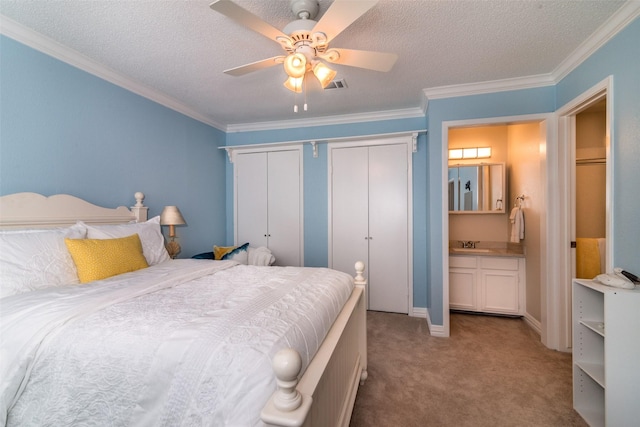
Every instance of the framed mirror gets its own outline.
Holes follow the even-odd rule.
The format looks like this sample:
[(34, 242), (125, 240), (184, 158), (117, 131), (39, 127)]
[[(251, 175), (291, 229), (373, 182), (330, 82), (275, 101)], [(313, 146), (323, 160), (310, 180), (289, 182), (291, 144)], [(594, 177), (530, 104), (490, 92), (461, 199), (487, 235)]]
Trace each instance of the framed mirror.
[(464, 213), (505, 213), (505, 163), (482, 163), (480, 164), (465, 164), (449, 165), (448, 172), (449, 213)]

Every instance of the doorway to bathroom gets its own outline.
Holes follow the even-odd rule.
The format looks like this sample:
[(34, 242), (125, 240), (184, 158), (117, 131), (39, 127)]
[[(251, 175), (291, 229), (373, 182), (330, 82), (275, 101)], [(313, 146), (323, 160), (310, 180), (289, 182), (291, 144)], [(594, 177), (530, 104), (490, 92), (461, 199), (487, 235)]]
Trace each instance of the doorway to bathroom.
[[(542, 326), (545, 321), (546, 263), (543, 255), (547, 236), (547, 208), (546, 189), (549, 178), (547, 174), (547, 141), (555, 139), (555, 126), (549, 114), (532, 115), (446, 122), (443, 123), (443, 146), (452, 149), (475, 147), (491, 147), (491, 158), (477, 159), (481, 163), (503, 163), (505, 167), (505, 190), (502, 196), (490, 201), (493, 212), (455, 213), (448, 213), (450, 203), (443, 203), (444, 208), (443, 217), (445, 236), (449, 236), (448, 246), (456, 245), (457, 241), (479, 241), (498, 246), (510, 244), (511, 225), (510, 214), (515, 205), (521, 206), (524, 213), (526, 228), (523, 239), (517, 241), (524, 254), (526, 267), (523, 280), (525, 284), (519, 309), (525, 320), (544, 337), (546, 328)], [(444, 274), (443, 306), (450, 307), (450, 298), (460, 289), (451, 288), (450, 275)], [(443, 151), (443, 179), (446, 198), (451, 187), (449, 176), (449, 149)], [(443, 271), (449, 272), (449, 249), (447, 246), (443, 259)], [(476, 273), (479, 285), (486, 276), (481, 271)], [(445, 310), (445, 327), (448, 327), (449, 310)], [(463, 276), (454, 275), (454, 281)], [(476, 293), (476, 301), (480, 298)]]

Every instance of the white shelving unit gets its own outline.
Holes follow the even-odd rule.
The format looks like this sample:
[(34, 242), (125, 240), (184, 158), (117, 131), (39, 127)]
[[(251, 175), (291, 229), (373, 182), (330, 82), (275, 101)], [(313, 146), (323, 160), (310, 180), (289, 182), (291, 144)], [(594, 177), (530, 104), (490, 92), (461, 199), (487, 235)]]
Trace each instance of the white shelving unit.
[(640, 290), (626, 290), (605, 286), (590, 280), (574, 279), (573, 284), (573, 395), (574, 408), (590, 426), (625, 426), (638, 425), (640, 418), (640, 406), (637, 401), (640, 396)]

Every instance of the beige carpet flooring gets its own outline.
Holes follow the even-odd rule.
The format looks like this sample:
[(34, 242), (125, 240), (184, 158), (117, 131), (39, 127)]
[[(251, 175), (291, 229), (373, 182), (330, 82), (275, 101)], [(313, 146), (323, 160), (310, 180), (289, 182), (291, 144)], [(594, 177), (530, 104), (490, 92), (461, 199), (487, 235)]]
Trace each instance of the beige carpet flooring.
[(572, 371), (570, 354), (550, 350), (540, 343), (540, 338), (522, 319), (453, 313), (451, 317), (451, 337), (438, 339), (429, 335), (425, 319), (390, 313), (368, 312), (368, 378), (358, 392), (350, 427), (473, 426), (586, 426), (585, 422), (572, 408)]

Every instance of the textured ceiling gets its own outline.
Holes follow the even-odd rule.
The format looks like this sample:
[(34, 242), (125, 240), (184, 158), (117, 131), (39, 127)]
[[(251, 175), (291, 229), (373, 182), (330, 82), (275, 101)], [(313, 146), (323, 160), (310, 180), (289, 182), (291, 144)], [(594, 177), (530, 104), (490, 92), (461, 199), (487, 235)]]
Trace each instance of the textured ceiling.
[[(308, 111), (293, 114), (293, 104), (303, 100), (282, 86), (286, 76), (280, 65), (240, 77), (225, 75), (223, 70), (283, 54), (279, 45), (210, 9), (208, 0), (0, 0), (0, 14), (100, 64), (110, 71), (184, 106), (213, 123), (223, 127), (236, 124), (299, 119), (415, 108), (421, 106), (423, 89), (547, 74), (551, 73), (609, 18), (624, 2), (608, 0), (521, 0), (450, 1), (442, 0), (382, 0), (331, 42), (330, 47), (395, 52), (399, 57), (393, 69), (385, 73), (332, 64), (338, 72), (337, 79), (345, 79), (348, 88), (307, 93)], [(282, 28), (294, 18), (287, 0), (236, 0), (235, 2), (277, 28)], [(327, 10), (332, 1), (320, 0), (320, 14)]]

